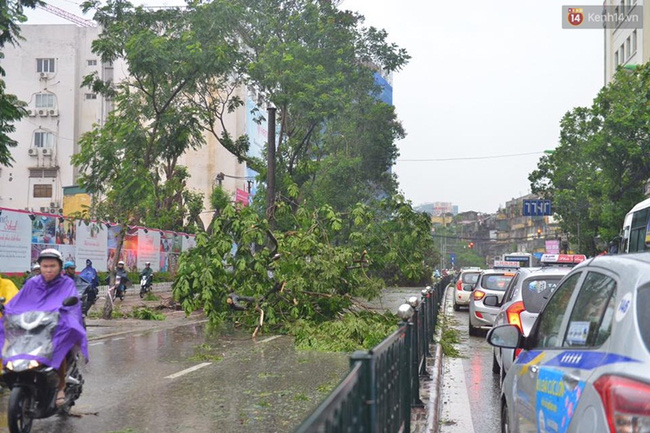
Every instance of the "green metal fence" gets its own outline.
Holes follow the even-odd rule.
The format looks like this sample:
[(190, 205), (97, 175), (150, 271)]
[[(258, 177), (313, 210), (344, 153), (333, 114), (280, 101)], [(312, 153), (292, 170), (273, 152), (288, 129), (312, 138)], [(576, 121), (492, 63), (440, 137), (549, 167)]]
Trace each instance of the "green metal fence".
[(429, 346), (433, 341), (441, 300), (444, 295), (444, 290), (449, 281), (446, 277), (433, 288), (423, 289), (421, 296), (409, 299), (409, 306), (402, 305), (399, 314), (403, 320), (398, 329), (370, 351), (357, 351), (350, 358), (351, 371), (332, 392), (297, 429), (296, 433), (353, 433), (378, 432), (385, 433), (410, 432), (411, 408), (422, 407), (419, 392), (420, 377), (426, 374), (426, 358), (430, 355)]

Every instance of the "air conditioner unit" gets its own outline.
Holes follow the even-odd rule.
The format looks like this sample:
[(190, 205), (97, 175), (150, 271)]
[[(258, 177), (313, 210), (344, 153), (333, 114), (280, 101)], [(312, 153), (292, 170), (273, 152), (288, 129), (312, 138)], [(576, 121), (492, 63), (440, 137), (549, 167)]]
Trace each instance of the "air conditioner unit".
[(53, 154), (53, 150), (49, 148), (43, 148), (42, 150), (41, 148), (42, 155), (47, 156), (51, 156)]
[(40, 211), (46, 213), (44, 212), (48, 212), (49, 210), (49, 208), (45, 207), (40, 207)]
[(49, 211), (50, 214), (57, 214), (57, 209), (55, 208), (50, 208)]
[(28, 111), (28, 115), (29, 117), (33, 117), (36, 116), (36, 110), (31, 109), (29, 110)]
[(38, 149), (36, 148), (31, 148), (28, 150), (28, 154), (31, 156), (37, 156), (38, 154)]
[(58, 208), (59, 206), (60, 205), (56, 202), (50, 202), (50, 208)]
[(48, 73), (46, 72), (40, 72), (40, 79), (47, 79), (48, 77)]
[(42, 117), (47, 117), (48, 115), (48, 110), (44, 109), (40, 109), (39, 111), (38, 109), (38, 115)]
[(53, 117), (55, 117), (59, 116), (59, 111), (56, 109), (50, 109), (49, 111), (49, 115)]

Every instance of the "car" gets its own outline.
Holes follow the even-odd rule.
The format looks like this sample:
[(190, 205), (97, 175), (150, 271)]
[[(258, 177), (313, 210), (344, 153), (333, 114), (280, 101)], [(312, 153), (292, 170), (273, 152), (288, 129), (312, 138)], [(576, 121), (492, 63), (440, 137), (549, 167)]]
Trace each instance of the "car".
[(475, 336), (479, 335), (479, 328), (492, 326), (499, 310), (499, 307), (484, 305), (483, 298), (489, 295), (496, 295), (500, 303), (508, 285), (515, 274), (516, 269), (490, 269), (482, 272), (477, 282), (470, 298), (469, 309), (469, 336)]
[[(577, 264), (587, 259), (584, 255), (558, 255), (544, 254), (540, 261), (542, 268), (520, 268), (511, 281), (501, 301), (494, 295), (486, 296), (483, 301), (485, 305), (500, 307), (493, 325), (510, 324), (518, 326), (523, 336), (528, 335), (540, 311), (548, 299), (557, 287), (561, 279)], [(519, 351), (494, 347), (493, 354), (492, 370), (494, 374), (499, 374), (501, 381), (517, 355)]]
[(600, 256), (587, 260), (573, 268), (562, 280), (541, 311), (528, 336), (523, 336), (519, 327), (510, 324), (497, 326), (490, 330), (487, 336), (488, 343), (497, 347), (523, 350), (506, 374), (501, 389), (501, 430), (514, 433), (525, 432), (636, 432), (647, 431), (650, 424), (650, 252), (611, 256)]
[(461, 306), (464, 307), (469, 307), (470, 296), (474, 286), (477, 282), (482, 270), (479, 268), (462, 268), (456, 283), (456, 289), (454, 293), (454, 298), (453, 307), (455, 311), (459, 311)]

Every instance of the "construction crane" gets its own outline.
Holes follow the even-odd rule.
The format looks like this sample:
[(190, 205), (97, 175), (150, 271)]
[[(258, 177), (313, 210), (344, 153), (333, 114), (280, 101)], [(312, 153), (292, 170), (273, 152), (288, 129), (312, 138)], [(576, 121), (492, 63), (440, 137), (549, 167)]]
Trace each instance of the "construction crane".
[(55, 15), (65, 19), (78, 25), (82, 27), (96, 27), (97, 24), (93, 21), (82, 18), (73, 14), (62, 9), (46, 3), (41, 3), (36, 6), (51, 13)]

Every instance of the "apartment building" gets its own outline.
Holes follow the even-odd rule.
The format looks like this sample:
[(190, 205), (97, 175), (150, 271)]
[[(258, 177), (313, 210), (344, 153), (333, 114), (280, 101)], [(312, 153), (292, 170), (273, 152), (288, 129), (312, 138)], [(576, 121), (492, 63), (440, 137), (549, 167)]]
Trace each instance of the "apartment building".
[(642, 0), (606, 0), (603, 5), (608, 7), (608, 11), (613, 11), (616, 15), (628, 16), (633, 12), (637, 12), (639, 7), (643, 7), (642, 24), (635, 28), (632, 26), (618, 25), (603, 29), (605, 33), (604, 42), (605, 45), (604, 50), (605, 59), (604, 66), (605, 84), (610, 82), (619, 66), (639, 65), (647, 62), (650, 58), (650, 32), (644, 33), (644, 28), (650, 28), (650, 8), (645, 8)]
[[(111, 101), (81, 86), (84, 76), (96, 72), (105, 80), (119, 81), (128, 78), (128, 69), (123, 61), (105, 65), (91, 50), (91, 44), (101, 30), (96, 27), (83, 27), (72, 24), (54, 25), (27, 25), (20, 27), (24, 39), (19, 46), (5, 46), (3, 50), (5, 58), (0, 61), (6, 72), (7, 92), (26, 102), (29, 115), (16, 124), (16, 131), (11, 135), (19, 144), (10, 150), (14, 160), (13, 167), (0, 167), (0, 206), (56, 214), (63, 214), (64, 190), (83, 196), (83, 192), (76, 188), (78, 172), (71, 164), (71, 156), (77, 152), (79, 139), (96, 124), (102, 125), (112, 108)], [(210, 194), (218, 183), (235, 196), (235, 190), (245, 188), (246, 167), (224, 149), (212, 135), (206, 135), (206, 145), (199, 149), (187, 152), (179, 162), (188, 167), (192, 177), (188, 182), (188, 188), (205, 193), (204, 208), (209, 209)], [(230, 115), (226, 122), (229, 132), (237, 136), (246, 133), (246, 108), (242, 107)], [(207, 212), (202, 216), (206, 225), (210, 221), (211, 213)], [(220, 172), (226, 175), (221, 181), (216, 180)], [(242, 90), (240, 97), (246, 99), (246, 90)], [(84, 203), (77, 199), (74, 203)]]

